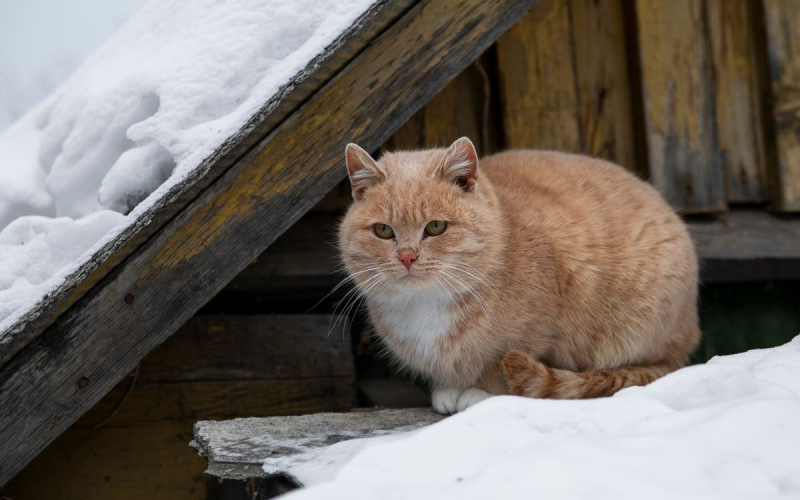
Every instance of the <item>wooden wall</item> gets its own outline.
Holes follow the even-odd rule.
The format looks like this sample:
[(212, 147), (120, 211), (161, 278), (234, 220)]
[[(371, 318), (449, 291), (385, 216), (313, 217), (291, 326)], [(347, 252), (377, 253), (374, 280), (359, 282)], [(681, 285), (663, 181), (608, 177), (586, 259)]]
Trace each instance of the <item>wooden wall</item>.
[[(783, 0), (544, 0), (385, 143), (382, 149), (408, 149), (448, 145), (460, 136), (470, 136), (482, 155), (510, 147), (552, 149), (588, 154), (612, 160), (654, 183), (675, 207), (685, 213), (719, 213), (741, 204), (777, 211), (800, 211), (800, 1)], [(337, 283), (334, 226), (349, 198), (349, 186), (344, 182), (240, 275), (196, 317), (143, 361), (140, 367), (0, 492), (10, 499), (172, 498), (187, 499), (216, 498), (216, 485), (203, 476), (205, 461), (187, 446), (195, 420), (347, 410), (358, 404), (425, 404), (427, 398), (411, 381), (388, 382), (389, 369), (373, 362), (371, 338), (362, 327), (337, 325), (330, 335), (329, 318), (349, 290), (344, 287), (312, 308)], [(721, 320), (728, 303), (752, 319), (773, 305), (748, 310), (745, 290), (730, 291), (722, 286), (705, 290), (704, 328), (728, 332), (732, 326)], [(726, 350), (724, 333), (709, 336), (697, 360)], [(796, 332), (797, 316), (786, 315), (782, 332)], [(796, 286), (779, 292), (787, 304), (795, 304)]]
[(722, 213), (740, 204), (761, 206), (772, 211), (800, 211), (800, 54), (800, 3), (790, 0), (543, 0), (471, 68), (464, 72), (390, 139), (384, 147), (391, 149), (445, 146), (464, 134), (472, 138), (482, 154), (506, 148), (538, 148), (583, 153), (612, 160), (650, 180), (682, 214)]
[(0, 495), (15, 500), (39, 498), (62, 499), (196, 499), (215, 498), (216, 483), (203, 475), (206, 463), (188, 444), (195, 421), (250, 416), (288, 415), (332, 411), (346, 411), (355, 406), (355, 375), (349, 337), (327, 338), (329, 314), (267, 315), (263, 314), (233, 315), (197, 315), (166, 342), (146, 357), (137, 370), (111, 392), (8, 484)]

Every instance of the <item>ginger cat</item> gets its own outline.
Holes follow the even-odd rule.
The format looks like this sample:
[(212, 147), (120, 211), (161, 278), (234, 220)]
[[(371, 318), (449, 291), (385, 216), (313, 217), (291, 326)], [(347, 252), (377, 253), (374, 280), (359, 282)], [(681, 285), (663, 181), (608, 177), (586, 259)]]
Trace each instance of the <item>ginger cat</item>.
[(365, 298), (373, 327), (394, 356), (407, 367), (431, 378), (433, 407), (442, 414), (460, 411), (493, 394), (512, 394), (540, 398), (591, 398), (611, 395), (625, 387), (646, 384), (684, 365), (700, 338), (696, 306), (698, 269), (694, 248), (684, 224), (654, 188), (610, 162), (577, 155), (531, 150), (508, 151), (478, 160), (474, 145), (463, 137), (446, 149), (387, 153), (377, 161), (354, 143), (346, 147), (346, 163), (355, 199), (339, 229), (341, 256), (360, 295)]

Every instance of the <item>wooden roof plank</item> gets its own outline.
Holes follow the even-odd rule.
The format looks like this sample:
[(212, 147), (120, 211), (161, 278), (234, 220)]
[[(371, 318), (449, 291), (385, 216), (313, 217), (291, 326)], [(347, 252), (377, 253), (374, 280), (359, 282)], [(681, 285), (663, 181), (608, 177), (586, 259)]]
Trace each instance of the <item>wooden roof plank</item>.
[(0, 486), (6, 482), (128, 373), (147, 353), (176, 330), (343, 177), (342, 153), (345, 143), (353, 139), (368, 149), (375, 148), (535, 4), (535, 0), (451, 0), (419, 2), (400, 18), (268, 136), (260, 141), (227, 171), (197, 195), (192, 202), (120, 263), (56, 320), (51, 327), (0, 368)]
[(69, 276), (35, 308), (29, 311), (5, 332), (0, 333), (0, 366), (41, 333), (104, 277), (163, 227), (172, 218), (196, 198), (200, 192), (218, 179), (241, 157), (272, 131), (307, 99), (328, 81), (382, 32), (420, 0), (376, 0), (375, 4), (321, 54), (315, 58), (274, 96), (235, 134), (229, 138), (182, 181), (175, 186), (115, 239), (96, 252), (89, 261), (73, 274)]

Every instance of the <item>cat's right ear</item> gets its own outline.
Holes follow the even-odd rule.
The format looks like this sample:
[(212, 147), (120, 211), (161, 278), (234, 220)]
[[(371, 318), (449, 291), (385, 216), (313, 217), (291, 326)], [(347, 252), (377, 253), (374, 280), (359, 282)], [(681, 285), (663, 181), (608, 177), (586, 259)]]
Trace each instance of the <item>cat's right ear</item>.
[(354, 199), (358, 200), (362, 199), (365, 191), (370, 187), (383, 181), (386, 177), (385, 173), (374, 159), (364, 149), (353, 143), (349, 143), (346, 148), (346, 165)]

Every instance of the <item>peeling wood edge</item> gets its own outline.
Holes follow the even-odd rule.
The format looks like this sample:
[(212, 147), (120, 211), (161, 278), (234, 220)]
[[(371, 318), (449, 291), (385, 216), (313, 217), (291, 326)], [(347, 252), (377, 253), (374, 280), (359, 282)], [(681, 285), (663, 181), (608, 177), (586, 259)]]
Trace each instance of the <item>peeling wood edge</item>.
[(146, 242), (195, 199), (202, 191), (221, 177), (241, 158), (280, 125), (312, 95), (332, 79), (379, 36), (421, 0), (378, 0), (365, 13), (286, 84), (246, 122), (240, 130), (226, 141), (183, 180), (174, 186), (148, 210), (112, 240), (95, 252), (82, 267), (70, 275), (53, 291), (49, 293), (4, 332), (0, 332), (0, 367), (29, 343), (35, 339), (62, 314)]

